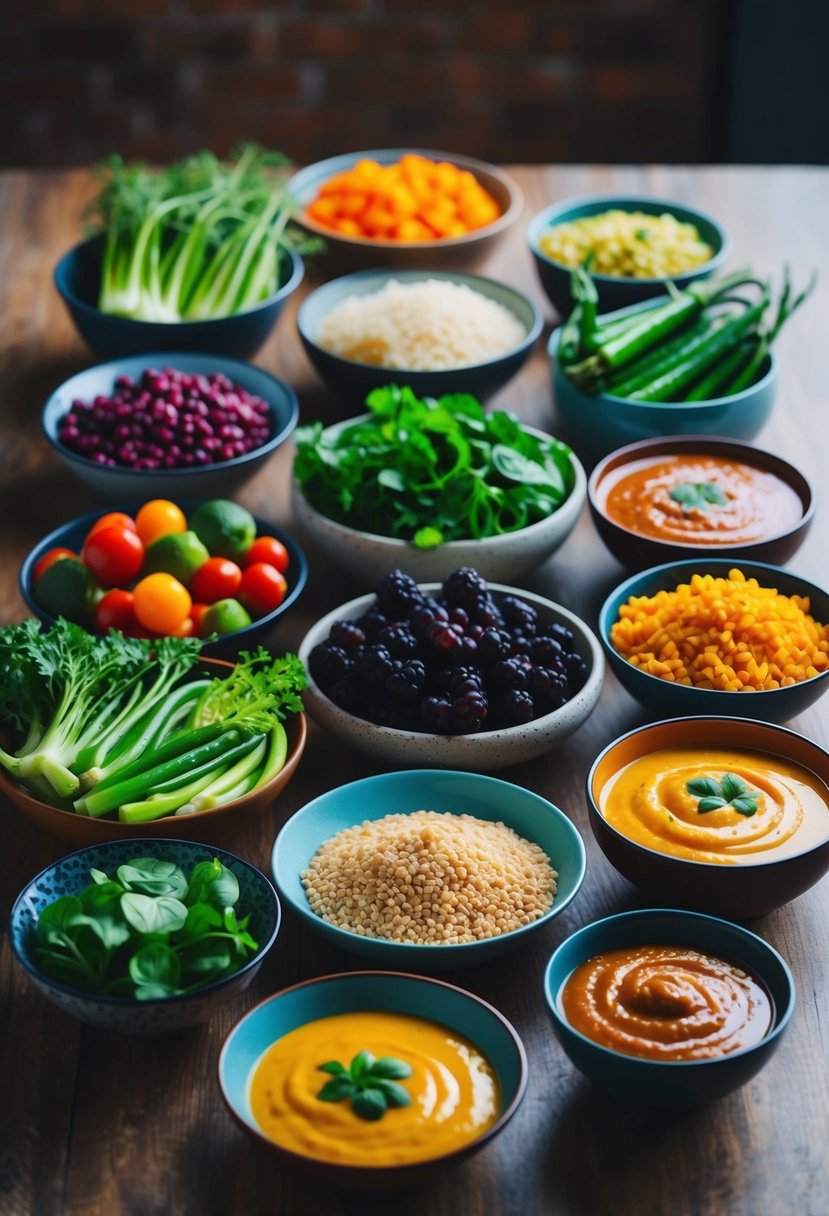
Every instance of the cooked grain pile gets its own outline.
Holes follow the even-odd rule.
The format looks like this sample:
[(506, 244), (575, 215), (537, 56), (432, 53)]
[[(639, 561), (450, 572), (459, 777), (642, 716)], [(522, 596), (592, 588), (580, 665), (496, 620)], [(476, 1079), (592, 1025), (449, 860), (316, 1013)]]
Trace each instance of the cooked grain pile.
[(543, 850), (501, 823), (480, 820), (471, 816), (421, 810), (408, 814), (393, 814), (340, 832), (322, 844), (301, 877), (312, 911), (336, 926), (365, 936), (418, 944), (461, 944), (494, 937), (529, 924), (550, 910), (555, 893), (557, 876)]

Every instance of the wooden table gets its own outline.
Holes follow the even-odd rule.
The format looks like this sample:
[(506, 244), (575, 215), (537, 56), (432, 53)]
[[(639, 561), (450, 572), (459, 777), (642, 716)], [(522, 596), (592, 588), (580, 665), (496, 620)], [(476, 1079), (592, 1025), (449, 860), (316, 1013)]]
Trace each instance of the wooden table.
[[(218, 1049), (231, 1023), (263, 996), (303, 978), (359, 967), (359, 960), (322, 942), (287, 915), (277, 943), (249, 991), (211, 1024), (167, 1041), (138, 1041), (83, 1027), (42, 999), (15, 964), (5, 939), (0, 950), (0, 1211), (7, 1216), (147, 1216), (396, 1212), (400, 1216), (532, 1216), (536, 1213), (731, 1216), (824, 1216), (829, 1210), (829, 1095), (827, 1091), (829, 882), (753, 927), (782, 951), (795, 973), (799, 1003), (790, 1031), (768, 1068), (747, 1087), (707, 1109), (681, 1114), (655, 1112), (604, 1096), (571, 1067), (552, 1035), (541, 992), (542, 969), (553, 948), (578, 926), (643, 902), (602, 857), (588, 830), (582, 783), (591, 760), (608, 741), (648, 718), (609, 675), (597, 710), (563, 750), (502, 775), (543, 794), (565, 809), (585, 835), (588, 875), (575, 904), (522, 949), (492, 966), (457, 973), (457, 981), (495, 1003), (515, 1024), (529, 1050), (530, 1078), (526, 1099), (513, 1121), (485, 1152), (414, 1192), (371, 1197), (330, 1191), (286, 1175), (233, 1124), (223, 1106), (215, 1077)], [(0, 530), (4, 563), (0, 581), (0, 621), (24, 616), (15, 581), (20, 561), (31, 544), (52, 527), (98, 504), (59, 465), (40, 434), (39, 410), (49, 389), (92, 359), (75, 334), (51, 283), (51, 268), (79, 233), (79, 211), (89, 188), (85, 175), (17, 173), (0, 178)], [(785, 258), (803, 283), (825, 245), (829, 174), (821, 170), (531, 168), (515, 171), (526, 193), (526, 218), (553, 200), (604, 190), (641, 192), (698, 205), (720, 217), (732, 234), (736, 260), (779, 275)], [(829, 415), (824, 397), (829, 301), (822, 290), (796, 318), (778, 343), (782, 366), (776, 414), (757, 442), (795, 461), (822, 489), (829, 450)], [(311, 726), (307, 752), (296, 777), (271, 812), (239, 832), (235, 850), (266, 870), (273, 836), (288, 816), (324, 789), (375, 772), (377, 767)], [(625, 573), (600, 545), (585, 511), (573, 536), (526, 586), (563, 603), (594, 624), (601, 599)], [(23, 883), (67, 849), (30, 826), (9, 804), (0, 807), (2, 919)], [(295, 299), (257, 360), (297, 386), (304, 420), (338, 415), (302, 354), (293, 329)], [(279, 634), (279, 645), (293, 648), (320, 614), (359, 592), (312, 553), (310, 586)], [(553, 427), (547, 358), (540, 342), (531, 363), (497, 401), (540, 428)], [(248, 507), (291, 527), (288, 500), (291, 454), (286, 446), (241, 495)], [(518, 223), (487, 271), (531, 294), (551, 320)], [(792, 567), (826, 584), (826, 507)], [(829, 744), (827, 711), (818, 707), (791, 725), (825, 745)]]

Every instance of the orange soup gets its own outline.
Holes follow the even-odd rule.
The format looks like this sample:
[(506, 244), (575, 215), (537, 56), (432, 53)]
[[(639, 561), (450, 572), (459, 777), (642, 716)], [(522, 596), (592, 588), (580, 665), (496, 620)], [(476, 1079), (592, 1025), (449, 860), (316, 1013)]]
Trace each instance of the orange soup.
[(600, 485), (600, 505), (610, 520), (637, 534), (674, 543), (709, 546), (747, 544), (784, 534), (801, 521), (804, 507), (798, 494), (774, 473), (737, 461), (702, 453), (646, 457), (609, 472)]
[(665, 1061), (711, 1059), (747, 1048), (762, 1040), (772, 1028), (774, 1015), (771, 999), (757, 980), (734, 963), (684, 947), (666, 946), (642, 946), (605, 952), (581, 964), (566, 981), (562, 991), (562, 1007), (570, 1025), (590, 1039), (623, 1054)]

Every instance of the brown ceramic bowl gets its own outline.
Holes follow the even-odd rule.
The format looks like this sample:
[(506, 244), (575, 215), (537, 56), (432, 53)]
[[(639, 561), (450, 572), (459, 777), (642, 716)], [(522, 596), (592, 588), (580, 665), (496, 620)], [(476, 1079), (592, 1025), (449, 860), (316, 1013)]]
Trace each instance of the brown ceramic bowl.
[[(815, 510), (815, 496), (811, 484), (799, 470), (775, 454), (758, 449), (747, 443), (704, 435), (675, 435), (639, 441), (613, 451), (597, 464), (589, 479), (588, 494), (591, 516), (601, 538), (615, 558), (632, 570), (642, 570), (650, 566), (696, 556), (736, 557), (784, 565), (803, 543), (812, 523)], [(605, 506), (607, 492), (620, 471), (643, 460), (688, 454), (711, 456), (738, 461), (773, 474), (793, 490), (802, 503), (801, 517), (793, 527), (750, 543), (704, 544), (697, 542), (682, 543), (652, 538), (625, 527), (609, 518)]]
[[(305, 746), (307, 731), (305, 714), (299, 713), (286, 720), (285, 726), (288, 739), (288, 754), (282, 770), (266, 785), (228, 803), (184, 817), (172, 815), (143, 824), (128, 825), (109, 818), (92, 818), (52, 806), (35, 798), (13, 780), (0, 767), (0, 797), (12, 803), (37, 826), (78, 848), (131, 838), (181, 838), (204, 843), (222, 843), (232, 833), (240, 818), (260, 813), (273, 802), (291, 779), (298, 765)], [(222, 660), (203, 658), (199, 663), (214, 673), (221, 668), (229, 668), (233, 665)]]
[(721, 717), (688, 717), (649, 724), (619, 737), (598, 755), (587, 776), (586, 795), (592, 832), (606, 857), (624, 877), (655, 898), (667, 898), (671, 907), (687, 908), (737, 920), (759, 918), (794, 899), (815, 884), (829, 869), (829, 838), (799, 854), (776, 861), (761, 861), (735, 865), (691, 861), (661, 853), (631, 841), (608, 823), (599, 809), (600, 795), (607, 781), (626, 765), (658, 750), (684, 746), (711, 746), (738, 747), (776, 756), (804, 767), (829, 785), (829, 752), (787, 728), (762, 722)]

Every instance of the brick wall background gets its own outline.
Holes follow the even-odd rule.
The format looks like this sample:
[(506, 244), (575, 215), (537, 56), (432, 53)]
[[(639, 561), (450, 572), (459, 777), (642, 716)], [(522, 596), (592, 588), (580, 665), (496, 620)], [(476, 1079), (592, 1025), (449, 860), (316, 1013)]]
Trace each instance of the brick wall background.
[(496, 161), (689, 161), (718, 159), (717, 110), (728, 31), (728, 0), (108, 0), (1, 0), (8, 27), (0, 41), (1, 162), (7, 166), (85, 164), (112, 151), (164, 161), (206, 145), (223, 154), (240, 138), (256, 139), (303, 162), (344, 150), (406, 144), (462, 151)]

